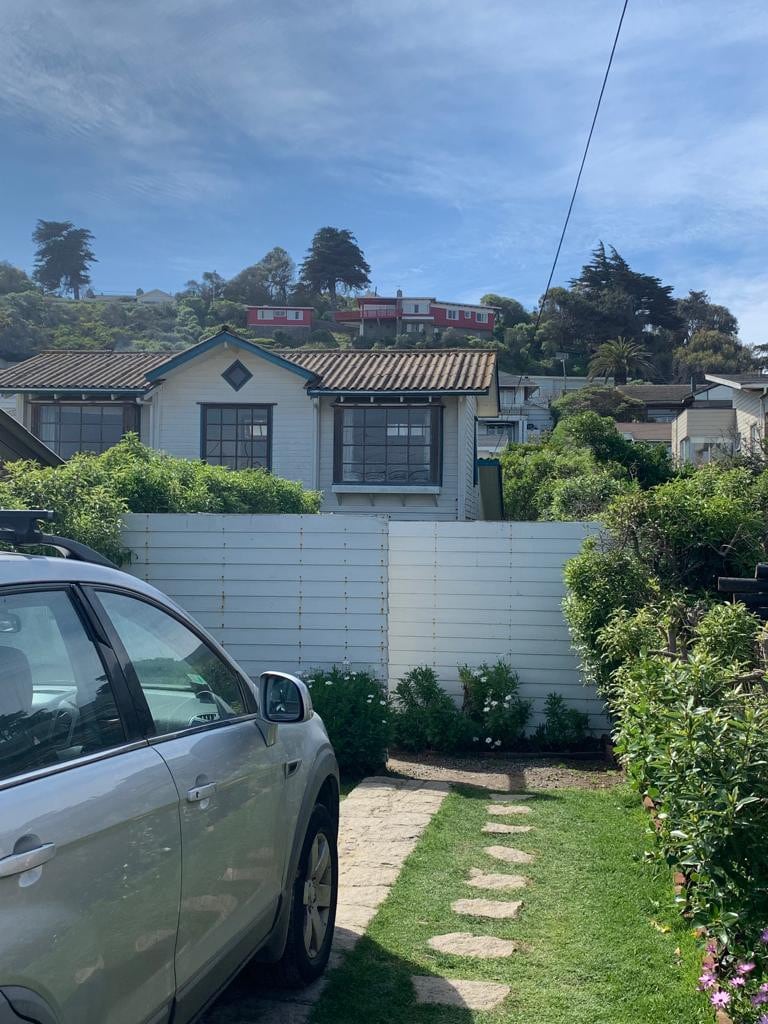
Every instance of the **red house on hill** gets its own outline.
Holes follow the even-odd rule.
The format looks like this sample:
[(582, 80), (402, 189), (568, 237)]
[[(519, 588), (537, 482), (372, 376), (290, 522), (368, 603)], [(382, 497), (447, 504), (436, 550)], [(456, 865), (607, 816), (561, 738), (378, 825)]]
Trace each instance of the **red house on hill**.
[(295, 335), (309, 335), (314, 327), (314, 321), (315, 311), (313, 307), (281, 306), (248, 306), (247, 311), (247, 326), (258, 328), (264, 337), (272, 337), (277, 329)]
[(401, 334), (420, 334), (430, 339), (451, 328), (462, 334), (490, 338), (494, 329), (496, 310), (490, 306), (441, 301), (431, 297), (405, 297), (399, 290), (395, 297), (366, 296), (357, 299), (358, 309), (336, 311), (333, 316), (338, 323), (359, 324), (359, 336), (375, 339), (389, 339)]

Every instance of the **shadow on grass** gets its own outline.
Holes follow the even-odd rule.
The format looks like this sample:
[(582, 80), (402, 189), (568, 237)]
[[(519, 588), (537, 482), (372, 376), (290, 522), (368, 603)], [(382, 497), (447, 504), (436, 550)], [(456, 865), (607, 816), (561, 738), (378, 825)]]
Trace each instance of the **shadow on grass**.
[(335, 930), (335, 947), (343, 958), (336, 968), (330, 968), (319, 981), (302, 990), (275, 988), (269, 965), (255, 964), (244, 967), (201, 1020), (199, 1024), (306, 1024), (311, 1020), (313, 1024), (391, 1024), (394, 1020), (418, 1024), (473, 1024), (473, 1012), (459, 1000), (454, 1006), (418, 1003), (412, 977), (442, 978), (384, 949), (366, 935), (353, 946), (356, 936), (342, 927)]

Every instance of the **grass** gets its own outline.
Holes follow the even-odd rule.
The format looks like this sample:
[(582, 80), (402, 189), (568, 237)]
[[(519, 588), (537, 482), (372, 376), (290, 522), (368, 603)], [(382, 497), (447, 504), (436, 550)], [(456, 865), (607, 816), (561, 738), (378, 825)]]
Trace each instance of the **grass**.
[[(556, 1024), (712, 1024), (712, 1010), (696, 990), (701, 954), (692, 933), (675, 911), (670, 874), (643, 861), (648, 819), (634, 797), (621, 787), (608, 790), (549, 790), (531, 800), (532, 813), (516, 820), (536, 826), (530, 833), (506, 836), (483, 835), (488, 795), (468, 789), (453, 792), (437, 814), (362, 941), (337, 971), (311, 1017), (314, 1024)], [(414, 973), (506, 982), (513, 990), (504, 1004), (493, 1012), (473, 1013), (466, 1009), (416, 1006), (409, 978)], [(455, 898), (487, 895), (464, 885), (470, 867), (527, 875), (533, 883), (519, 894), (488, 893), (488, 898), (525, 900), (519, 920), (491, 921), (457, 916), (449, 906)], [(519, 940), (524, 948), (510, 959), (479, 961), (433, 953), (426, 945), (428, 937), (458, 930)], [(509, 844), (536, 854), (535, 863), (523, 866), (503, 865), (485, 855), (484, 845)]]

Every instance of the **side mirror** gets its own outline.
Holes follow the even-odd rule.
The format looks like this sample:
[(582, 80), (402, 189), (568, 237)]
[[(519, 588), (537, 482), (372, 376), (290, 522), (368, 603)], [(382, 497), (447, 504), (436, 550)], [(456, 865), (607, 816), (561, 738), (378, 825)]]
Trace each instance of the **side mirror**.
[(281, 672), (267, 671), (260, 676), (259, 685), (260, 702), (263, 716), (267, 721), (289, 723), (308, 721), (313, 715), (311, 696), (305, 683), (296, 676)]

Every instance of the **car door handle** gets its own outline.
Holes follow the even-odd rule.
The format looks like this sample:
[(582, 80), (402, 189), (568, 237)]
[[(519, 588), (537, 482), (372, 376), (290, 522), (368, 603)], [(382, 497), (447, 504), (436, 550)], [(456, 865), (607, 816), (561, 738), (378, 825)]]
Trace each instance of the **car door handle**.
[(215, 782), (203, 785), (195, 786), (188, 790), (187, 795), (187, 800), (191, 803), (200, 802), (209, 798), (215, 794), (217, 786)]
[(52, 843), (47, 843), (26, 852), (16, 854), (0, 859), (0, 878), (17, 875), (40, 866), (51, 860), (56, 855), (56, 846)]

